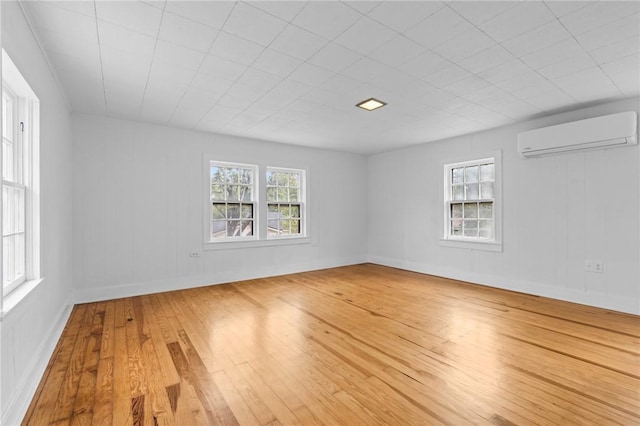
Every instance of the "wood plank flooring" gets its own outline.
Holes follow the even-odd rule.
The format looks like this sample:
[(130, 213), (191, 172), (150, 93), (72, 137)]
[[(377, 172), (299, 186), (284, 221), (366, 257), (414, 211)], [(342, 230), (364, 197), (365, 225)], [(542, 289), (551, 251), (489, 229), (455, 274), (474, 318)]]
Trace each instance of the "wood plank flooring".
[(23, 425), (280, 425), (397, 424), (576, 425), (640, 424), (640, 317), (453, 281), (369, 264), (74, 306), (75, 307), (24, 420)]

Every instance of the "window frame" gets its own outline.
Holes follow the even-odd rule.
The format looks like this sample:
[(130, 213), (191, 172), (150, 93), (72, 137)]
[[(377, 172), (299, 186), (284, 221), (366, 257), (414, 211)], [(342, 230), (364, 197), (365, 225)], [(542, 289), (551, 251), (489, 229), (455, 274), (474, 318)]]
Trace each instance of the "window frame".
[[(502, 251), (502, 154), (500, 150), (482, 155), (477, 155), (472, 158), (467, 157), (463, 158), (448, 159), (442, 163), (443, 176), (442, 195), (443, 205), (441, 246), (474, 249), (490, 251)], [(480, 192), (478, 198), (457, 200), (453, 200), (452, 189), (452, 170), (456, 168), (467, 167), (485, 164), (494, 163), (494, 198), (480, 198)], [(461, 204), (463, 209), (465, 204), (488, 202), (492, 202), (493, 237), (456, 236), (451, 234), (451, 205), (456, 204)], [(481, 219), (478, 213), (478, 221)], [(480, 177), (477, 182), (480, 183)]]
[[(19, 167), (22, 169), (17, 183), (2, 179), (4, 185), (23, 188), (24, 246), (24, 274), (6, 285), (1, 285), (2, 315), (6, 314), (12, 309), (43, 280), (40, 274), (40, 160), (39, 156), (40, 124), (40, 101), (14, 63), (9, 57), (4, 49), (2, 49), (2, 91), (13, 98), (14, 112), (13, 110), (14, 135), (19, 139), (20, 151)], [(4, 249), (0, 245), (0, 250), (4, 261)], [(0, 221), (4, 233), (4, 217)], [(4, 203), (1, 215), (4, 216)]]
[[(259, 173), (259, 169), (257, 165), (219, 161), (211, 160), (209, 168), (209, 176), (211, 176), (211, 168), (215, 167), (249, 169), (253, 171), (253, 181), (248, 185), (239, 183), (234, 186), (247, 186), (251, 188), (252, 193), (250, 201), (240, 200), (213, 200), (211, 188), (212, 186), (211, 180), (209, 180), (209, 193), (210, 197), (209, 220), (209, 239), (206, 243), (222, 243), (227, 242), (250, 241), (258, 239), (259, 233), (259, 220), (258, 201), (256, 196), (258, 192), (260, 178)], [(242, 222), (242, 205), (252, 205), (252, 216), (250, 220), (252, 222), (252, 234), (247, 236), (227, 236), (215, 239), (212, 237), (213, 209), (213, 204), (225, 204), (227, 212), (229, 204), (237, 204), (239, 209), (238, 221)], [(226, 217), (227, 223), (230, 219)]]
[[(310, 219), (309, 178), (310, 169), (307, 165), (293, 164), (287, 162), (256, 160), (248, 156), (228, 156), (216, 154), (209, 152), (202, 152), (203, 175), (203, 227), (202, 231), (203, 239), (202, 247), (204, 251), (208, 251), (288, 245), (310, 244), (313, 240), (310, 234)], [(210, 219), (212, 209), (210, 199), (210, 163), (222, 163), (254, 166), (258, 169), (257, 192), (253, 194), (256, 205), (254, 209), (255, 221), (254, 238), (236, 239), (228, 238), (215, 241), (210, 241)], [(304, 235), (287, 235), (271, 238), (267, 237), (268, 213), (266, 197), (266, 169), (279, 169), (301, 171), (305, 172), (302, 187), (305, 198), (304, 202), (305, 206), (303, 223)]]
[[(302, 238), (306, 237), (306, 170), (302, 169), (268, 166), (266, 166), (264, 174), (265, 180), (265, 199), (270, 188), (274, 188), (285, 187), (279, 185), (273, 186), (268, 184), (267, 174), (270, 172), (275, 173), (281, 172), (292, 173), (298, 173), (300, 177), (298, 187), (285, 186), (290, 190), (292, 188), (298, 188), (298, 201), (284, 200), (270, 201), (266, 198), (267, 216), (267, 221), (266, 225), (267, 231), (266, 238), (274, 240), (279, 239), (283, 239)], [(284, 205), (292, 206), (297, 205), (299, 209), (299, 214), (297, 218), (299, 222), (299, 232), (294, 234), (269, 235), (269, 222), (274, 219), (269, 219), (269, 206), (275, 204), (279, 206)], [(281, 219), (275, 219), (279, 221)], [(296, 218), (291, 219), (295, 220)]]

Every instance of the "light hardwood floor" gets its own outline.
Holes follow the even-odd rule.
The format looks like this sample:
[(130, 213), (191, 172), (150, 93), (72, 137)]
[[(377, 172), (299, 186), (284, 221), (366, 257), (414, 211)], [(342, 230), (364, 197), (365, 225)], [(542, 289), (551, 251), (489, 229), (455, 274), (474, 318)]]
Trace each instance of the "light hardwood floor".
[(640, 424), (640, 317), (484, 287), (368, 264), (354, 266), (75, 306), (68, 323), (23, 423), (27, 425), (210, 425), (217, 424), (304, 425), (413, 424), (570, 425)]

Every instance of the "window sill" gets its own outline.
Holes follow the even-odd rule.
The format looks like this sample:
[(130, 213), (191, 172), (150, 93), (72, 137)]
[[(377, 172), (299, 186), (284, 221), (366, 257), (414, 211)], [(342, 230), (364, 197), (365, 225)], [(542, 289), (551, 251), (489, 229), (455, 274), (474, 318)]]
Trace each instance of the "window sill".
[(40, 278), (38, 279), (30, 280), (23, 283), (10, 293), (4, 297), (2, 307), (2, 311), (1, 316), (4, 317), (22, 301), (30, 293), (45, 279)]
[(304, 244), (308, 244), (312, 241), (310, 237), (281, 237), (272, 239), (262, 240), (229, 241), (211, 242), (204, 243), (204, 250), (207, 251), (234, 249), (254, 248), (259, 247), (293, 245)]
[(449, 247), (479, 250), (497, 252), (502, 252), (502, 243), (493, 241), (474, 241), (459, 239), (461, 240), (453, 239), (444, 239), (444, 238), (440, 240), (440, 246)]

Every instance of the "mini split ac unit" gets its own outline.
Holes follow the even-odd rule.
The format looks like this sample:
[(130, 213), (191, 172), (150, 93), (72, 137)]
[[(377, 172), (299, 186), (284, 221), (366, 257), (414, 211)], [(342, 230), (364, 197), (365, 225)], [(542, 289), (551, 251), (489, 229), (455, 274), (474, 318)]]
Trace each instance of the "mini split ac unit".
[(637, 115), (635, 111), (620, 113), (556, 125), (523, 132), (517, 135), (517, 148), (520, 155), (525, 158), (537, 157), (572, 151), (618, 146), (637, 145)]

